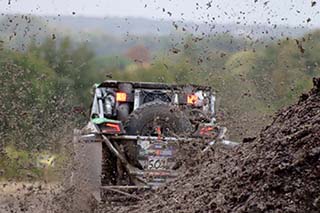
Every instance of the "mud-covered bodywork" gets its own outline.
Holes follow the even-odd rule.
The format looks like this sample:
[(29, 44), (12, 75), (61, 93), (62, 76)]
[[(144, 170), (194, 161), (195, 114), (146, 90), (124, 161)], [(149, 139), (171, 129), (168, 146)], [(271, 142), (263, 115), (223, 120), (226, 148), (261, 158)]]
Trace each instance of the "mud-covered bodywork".
[(177, 159), (180, 147), (185, 143), (197, 141), (205, 144), (204, 152), (212, 145), (217, 142), (232, 146), (237, 144), (224, 139), (226, 129), (215, 124), (215, 96), (210, 87), (191, 85), (176, 85), (152, 83), (143, 83), (111, 81), (107, 81), (94, 86), (94, 94), (89, 123), (81, 132), (80, 140), (89, 143), (102, 143), (102, 163), (101, 188), (111, 190), (139, 188), (155, 188), (172, 180), (179, 175), (179, 163)]

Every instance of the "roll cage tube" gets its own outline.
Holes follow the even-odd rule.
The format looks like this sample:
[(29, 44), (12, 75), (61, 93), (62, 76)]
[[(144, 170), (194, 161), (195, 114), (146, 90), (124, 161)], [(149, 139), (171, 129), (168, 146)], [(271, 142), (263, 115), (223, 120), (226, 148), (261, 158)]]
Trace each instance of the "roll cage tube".
[[(170, 96), (171, 104), (184, 104), (180, 98), (181, 90), (183, 95), (184, 91), (185, 93), (184, 86), (178, 87), (175, 85), (162, 85), (148, 83), (146, 84), (138, 84), (139, 87), (136, 89), (133, 82), (132, 95), (132, 102), (129, 103), (133, 105), (130, 106), (131, 110), (135, 110), (143, 104), (144, 104), (142, 99), (144, 91), (145, 92), (159, 91), (160, 90), (167, 94), (168, 98)], [(110, 86), (106, 81), (106, 83), (95, 86), (94, 93), (94, 97), (92, 105), (91, 114), (91, 119), (99, 117), (100, 118), (108, 117), (106, 113), (105, 99), (107, 94), (111, 91), (115, 96), (115, 100), (122, 101), (128, 97), (122, 92), (117, 91), (119, 90), (114, 82)], [(214, 93), (209, 87), (194, 86), (193, 90), (193, 94), (201, 93), (201, 97), (205, 97), (209, 104), (204, 104), (200, 109), (208, 113), (212, 119), (212, 122), (215, 122), (215, 105), (216, 99)], [(111, 116), (116, 116), (113, 112)], [(159, 86), (165, 86), (161, 89)], [(185, 102), (187, 103), (187, 95)], [(112, 111), (116, 112), (116, 108)], [(148, 86), (144, 88), (141, 86)], [(119, 107), (116, 105), (112, 107)], [(172, 87), (170, 90), (170, 86)]]

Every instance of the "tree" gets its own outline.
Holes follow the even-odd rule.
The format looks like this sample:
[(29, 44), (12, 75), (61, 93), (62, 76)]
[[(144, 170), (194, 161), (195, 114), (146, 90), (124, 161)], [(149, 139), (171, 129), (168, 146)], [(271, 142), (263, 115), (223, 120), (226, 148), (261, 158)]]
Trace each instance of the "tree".
[(138, 45), (131, 48), (126, 52), (125, 56), (127, 57), (138, 64), (144, 65), (149, 63), (151, 58), (150, 53), (148, 49), (142, 45)]

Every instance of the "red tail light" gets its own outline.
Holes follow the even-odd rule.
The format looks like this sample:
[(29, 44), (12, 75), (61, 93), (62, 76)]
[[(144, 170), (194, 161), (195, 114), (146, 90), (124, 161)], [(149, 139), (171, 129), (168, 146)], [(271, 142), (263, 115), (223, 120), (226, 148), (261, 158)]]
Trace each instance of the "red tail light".
[(119, 124), (109, 123), (105, 123), (104, 125), (108, 128), (103, 128), (102, 131), (103, 133), (116, 134), (121, 133), (121, 128)]
[(123, 92), (117, 92), (116, 95), (116, 101), (119, 102), (126, 102), (127, 100), (127, 94)]
[(121, 130), (119, 125), (117, 124), (107, 123), (106, 126), (109, 127), (110, 127), (117, 132), (120, 132)]

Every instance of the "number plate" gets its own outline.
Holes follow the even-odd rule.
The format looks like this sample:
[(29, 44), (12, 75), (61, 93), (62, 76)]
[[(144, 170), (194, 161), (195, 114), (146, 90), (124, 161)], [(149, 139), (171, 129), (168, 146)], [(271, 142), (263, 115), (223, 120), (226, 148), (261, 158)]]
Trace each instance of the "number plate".
[(163, 170), (167, 169), (168, 165), (167, 167), (168, 163), (167, 158), (151, 157), (148, 158), (147, 169), (152, 170)]

